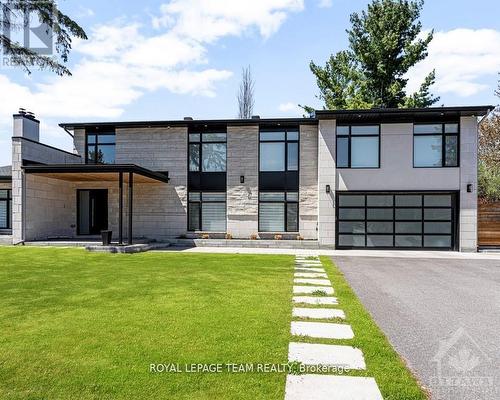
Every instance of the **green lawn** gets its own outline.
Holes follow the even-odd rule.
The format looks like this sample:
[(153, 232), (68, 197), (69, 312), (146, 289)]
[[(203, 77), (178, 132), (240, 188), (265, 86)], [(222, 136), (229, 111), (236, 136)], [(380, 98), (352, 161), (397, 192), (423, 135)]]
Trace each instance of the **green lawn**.
[(164, 253), (149, 253), (133, 255), (92, 254), (80, 249), (24, 248), (0, 247), (0, 399), (283, 399), (285, 373), (257, 374), (228, 374), (149, 373), (150, 363), (286, 363), (289, 338), (293, 271), (293, 256), (224, 255)]
[(290, 256), (272, 256), (174, 253), (147, 253), (132, 255), (93, 254), (80, 249), (0, 247), (0, 399), (7, 399), (247, 399), (283, 400), (286, 373), (150, 373), (150, 364), (165, 363), (187, 364), (198, 363), (286, 363), (289, 341), (301, 341), (355, 345), (364, 352), (368, 370), (348, 374), (374, 376), (386, 400), (424, 400), (425, 394), (356, 297), (340, 272), (326, 256), (322, 260), (347, 318), (355, 333), (355, 339), (348, 341), (333, 341), (290, 336), (294, 258)]

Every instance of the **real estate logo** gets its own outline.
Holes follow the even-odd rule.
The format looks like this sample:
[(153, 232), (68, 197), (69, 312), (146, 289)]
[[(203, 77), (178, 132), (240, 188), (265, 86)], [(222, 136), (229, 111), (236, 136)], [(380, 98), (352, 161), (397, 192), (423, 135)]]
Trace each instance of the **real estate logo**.
[(15, 66), (19, 64), (19, 55), (25, 53), (24, 62), (30, 64), (29, 55), (33, 53), (43, 56), (52, 56), (54, 48), (53, 31), (52, 27), (48, 22), (52, 19), (57, 19), (57, 8), (53, 0), (33, 0), (29, 1), (17, 0), (0, 0), (0, 19), (1, 41), (0, 49), (2, 56), (2, 66)]
[(492, 369), (492, 362), (488, 354), (484, 352), (474, 338), (463, 328), (460, 328), (449, 337), (440, 341), (438, 351), (431, 361), (436, 364), (436, 375), (431, 378), (431, 385), (434, 393), (440, 395), (469, 396), (468, 398), (485, 398), (499, 392), (498, 382), (495, 382), (495, 378), (487, 373)]

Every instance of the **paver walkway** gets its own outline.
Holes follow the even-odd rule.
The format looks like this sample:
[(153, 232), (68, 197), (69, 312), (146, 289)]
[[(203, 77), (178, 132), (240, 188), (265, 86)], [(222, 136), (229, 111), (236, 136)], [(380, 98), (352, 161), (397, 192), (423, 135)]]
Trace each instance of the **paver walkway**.
[[(345, 313), (340, 309), (331, 307), (338, 305), (338, 299), (333, 296), (334, 289), (318, 257), (304, 256), (297, 255), (296, 260), (293, 293), (293, 303), (297, 305), (292, 310), (291, 334), (302, 340), (289, 343), (288, 362), (297, 362), (302, 365), (314, 367), (324, 366), (333, 367), (330, 374), (318, 374), (288, 375), (286, 381), (285, 400), (383, 400), (374, 378), (337, 375), (331, 375), (337, 371), (356, 369), (365, 370), (366, 366), (362, 350), (344, 344), (340, 345), (316, 343), (307, 343), (308, 338), (313, 338), (316, 342), (323, 339), (328, 340), (337, 339), (348, 340), (354, 338), (354, 333), (350, 325), (346, 323), (337, 323), (346, 319)], [(302, 297), (298, 294), (308, 294)]]

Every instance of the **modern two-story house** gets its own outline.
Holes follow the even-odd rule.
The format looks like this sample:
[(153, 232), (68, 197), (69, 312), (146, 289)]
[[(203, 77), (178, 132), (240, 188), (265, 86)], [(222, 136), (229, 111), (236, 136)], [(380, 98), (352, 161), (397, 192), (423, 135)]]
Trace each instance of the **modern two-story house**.
[(477, 144), (478, 122), (492, 106), (386, 109), (317, 111), (315, 118), (197, 120), (85, 123), (63, 123), (59, 125), (74, 139), (74, 152), (68, 152), (42, 144), (39, 139), (39, 122), (31, 113), (15, 113), (12, 143), (12, 171), (5, 170), (0, 178), (0, 232), (9, 234), (13, 243), (60, 238), (94, 238), (103, 230), (111, 229), (116, 240), (127, 243), (138, 237), (163, 241), (207, 235), (216, 239), (230, 235), (233, 239), (270, 238), (317, 241), (321, 246), (340, 248), (428, 249), (473, 251), (477, 250)]

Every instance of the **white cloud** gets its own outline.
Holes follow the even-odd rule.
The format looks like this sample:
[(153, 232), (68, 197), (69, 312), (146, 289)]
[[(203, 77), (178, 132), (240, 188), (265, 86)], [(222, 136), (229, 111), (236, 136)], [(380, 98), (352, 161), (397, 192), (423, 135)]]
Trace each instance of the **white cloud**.
[(210, 43), (224, 36), (230, 35), (238, 37), (252, 28), (256, 28), (263, 37), (268, 37), (277, 31), (290, 12), (296, 12), (304, 10), (304, 0), (242, 0), (238, 1), (216, 0), (173, 0), (161, 6), (161, 15), (152, 19), (153, 27), (158, 28), (162, 26), (171, 28), (173, 33), (178, 35), (196, 40), (202, 43)]
[(332, 7), (333, 3), (333, 0), (319, 0), (318, 3), (318, 7), (323, 8), (328, 8)]
[(153, 19), (154, 34), (144, 34), (140, 23), (121, 18), (92, 28), (89, 32), (89, 41), (75, 40), (73, 44), (73, 57), (80, 55), (79, 61), (70, 67), (73, 75), (69, 77), (60, 77), (50, 74), (42, 81), (29, 85), (29, 80), (19, 84), (0, 74), (0, 93), (9, 93), (9, 96), (0, 96), (0, 121), (8, 128), (12, 113), (22, 106), (35, 112), (41, 119), (48, 118), (53, 122), (76, 118), (117, 118), (122, 115), (126, 107), (149, 92), (163, 89), (174, 93), (207, 96), (216, 96), (215, 86), (218, 82), (228, 79), (232, 74), (229, 70), (208, 68), (208, 45), (228, 36), (240, 36), (245, 33), (254, 31), (266, 38), (277, 30), (290, 12), (300, 11), (304, 8), (303, 0), (261, 0), (228, 2), (224, 0), (205, 1), (199, 0), (173, 0), (161, 6), (158, 17)]
[(279, 111), (286, 114), (293, 115), (301, 116), (304, 112), (304, 110), (297, 105), (299, 104), (292, 102), (287, 102), (279, 105), (278, 108)]
[(429, 56), (413, 68), (409, 73), (408, 92), (415, 91), (428, 73), (436, 68), (436, 84), (432, 90), (438, 94), (452, 94), (463, 97), (474, 95), (485, 90), (492, 90), (492, 88), (481, 83), (481, 79), (497, 74), (500, 69), (500, 31), (489, 29), (457, 29), (449, 31), (435, 33), (433, 41), (429, 44)]

